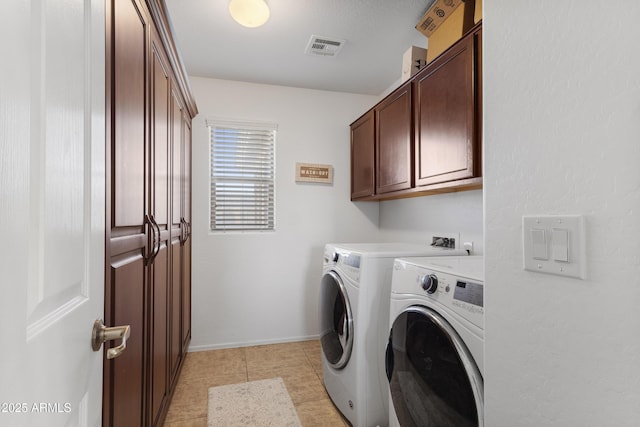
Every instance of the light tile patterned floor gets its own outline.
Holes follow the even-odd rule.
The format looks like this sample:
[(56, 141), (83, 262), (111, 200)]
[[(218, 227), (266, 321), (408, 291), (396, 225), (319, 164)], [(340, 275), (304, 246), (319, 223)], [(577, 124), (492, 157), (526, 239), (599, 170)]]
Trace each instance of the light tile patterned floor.
[(165, 427), (207, 427), (207, 408), (208, 388), (216, 386), (277, 377), (282, 377), (304, 427), (343, 427), (349, 425), (332, 403), (325, 390), (322, 381), (321, 347), (318, 339), (300, 342), (195, 352), (188, 353), (165, 422)]

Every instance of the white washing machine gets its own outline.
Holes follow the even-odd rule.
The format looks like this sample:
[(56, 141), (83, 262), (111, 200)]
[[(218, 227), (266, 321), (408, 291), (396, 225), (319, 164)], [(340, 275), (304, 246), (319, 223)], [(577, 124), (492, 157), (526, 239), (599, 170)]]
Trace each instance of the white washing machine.
[(397, 259), (394, 264), (390, 297), (390, 328), (385, 360), (389, 387), (389, 425), (406, 427), (417, 426), (457, 426), (484, 426), (483, 369), (484, 335), (484, 259), (480, 256), (462, 257)]
[(462, 255), (465, 251), (412, 244), (384, 243), (380, 244), (326, 244), (324, 254), (324, 264), (320, 295), (320, 319), (324, 386), (333, 402), (354, 427), (367, 427), (384, 426), (388, 424), (388, 399), (384, 360), (388, 331), (389, 298), (394, 257)]

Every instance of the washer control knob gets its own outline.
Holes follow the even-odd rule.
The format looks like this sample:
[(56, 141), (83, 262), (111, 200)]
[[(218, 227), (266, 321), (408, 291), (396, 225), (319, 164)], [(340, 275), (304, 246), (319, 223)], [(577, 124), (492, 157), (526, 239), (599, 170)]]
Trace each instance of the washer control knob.
[(336, 263), (338, 261), (340, 256), (338, 252), (334, 252), (333, 257), (333, 262)]
[(428, 274), (430, 275), (425, 275), (422, 279), (421, 284), (422, 288), (429, 294), (432, 294), (437, 290), (438, 282), (437, 276), (434, 274)]

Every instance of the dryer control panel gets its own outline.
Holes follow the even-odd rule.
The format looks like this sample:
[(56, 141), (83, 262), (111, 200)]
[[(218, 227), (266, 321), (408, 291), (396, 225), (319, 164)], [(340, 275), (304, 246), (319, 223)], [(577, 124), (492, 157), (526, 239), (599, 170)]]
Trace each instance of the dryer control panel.
[(351, 267), (355, 269), (360, 269), (360, 262), (361, 258), (360, 255), (346, 252), (347, 253), (343, 253), (337, 252), (337, 261), (339, 264)]
[(361, 256), (347, 251), (340, 251), (335, 249), (333, 250), (325, 250), (324, 259), (325, 265), (329, 264), (334, 265), (342, 265), (350, 267), (356, 269), (360, 269), (360, 264)]
[(457, 280), (453, 296), (454, 301), (459, 301), (478, 306), (483, 307), (483, 290), (484, 286), (482, 284), (476, 283), (469, 281)]
[(348, 279), (357, 287), (360, 280), (361, 254), (343, 250), (332, 247), (326, 247), (324, 255), (324, 268), (325, 272), (331, 269), (335, 270), (344, 279)]
[[(481, 275), (464, 274), (449, 265), (425, 262), (424, 266), (413, 262), (408, 258), (395, 261), (392, 282), (391, 294), (400, 294), (415, 295), (438, 304), (455, 313), (479, 327), (483, 328), (484, 321), (484, 285)], [(456, 263), (478, 263), (471, 256)]]
[(450, 274), (434, 271), (427, 270), (418, 272), (416, 276), (416, 282), (422, 284), (430, 278), (430, 283), (437, 282), (437, 287), (434, 292), (430, 292), (424, 289), (424, 285), (421, 286), (423, 291), (422, 295), (433, 300), (457, 313), (469, 321), (480, 327), (484, 326), (483, 325), (484, 303), (483, 299), (484, 293), (484, 287), (481, 282), (471, 280)]

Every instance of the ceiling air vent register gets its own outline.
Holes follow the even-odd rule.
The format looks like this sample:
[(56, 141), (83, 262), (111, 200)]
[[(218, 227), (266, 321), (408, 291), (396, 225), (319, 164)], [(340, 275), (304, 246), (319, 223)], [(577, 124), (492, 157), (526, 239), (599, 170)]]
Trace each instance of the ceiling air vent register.
[(319, 56), (332, 57), (337, 55), (340, 51), (346, 40), (322, 36), (312, 35), (305, 50), (305, 54)]

